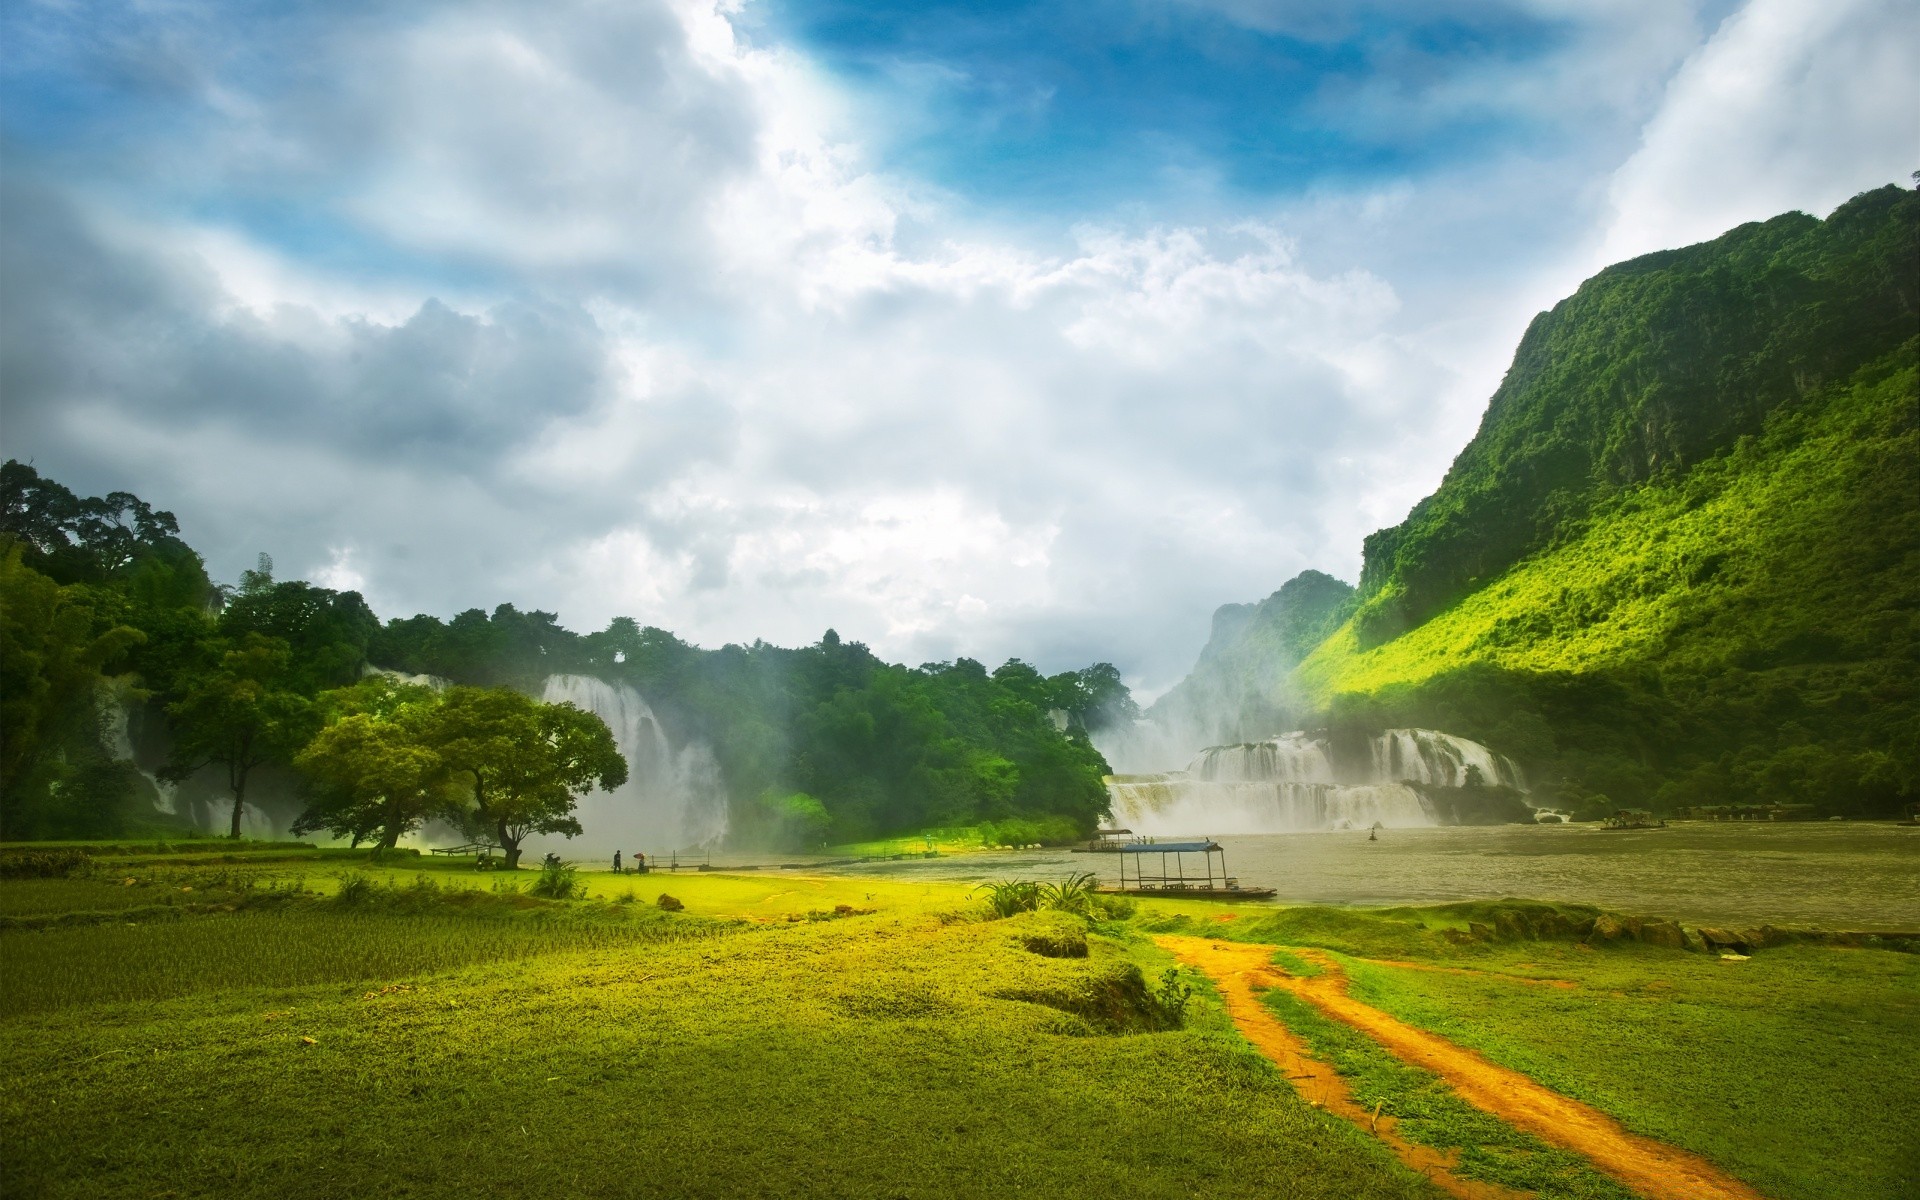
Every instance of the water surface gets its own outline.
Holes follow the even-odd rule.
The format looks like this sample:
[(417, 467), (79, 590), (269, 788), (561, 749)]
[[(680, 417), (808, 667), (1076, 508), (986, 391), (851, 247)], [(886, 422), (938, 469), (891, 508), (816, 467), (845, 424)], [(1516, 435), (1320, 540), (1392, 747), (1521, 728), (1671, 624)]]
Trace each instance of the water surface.
[[(1682, 823), (1656, 831), (1608, 831), (1592, 825), (1463, 827), (1387, 830), (1373, 843), (1363, 831), (1220, 836), (1229, 866), (1243, 886), (1275, 887), (1279, 902), (1354, 905), (1393, 905), (1513, 897), (1567, 901), (1704, 923), (1798, 924), (1825, 928), (1920, 931), (1920, 830), (1883, 823)], [(1117, 880), (1116, 856), (1048, 851), (997, 853), (839, 868), (835, 870), (964, 880), (1013, 877), (1055, 878), (1074, 870), (1095, 870), (1107, 884)]]

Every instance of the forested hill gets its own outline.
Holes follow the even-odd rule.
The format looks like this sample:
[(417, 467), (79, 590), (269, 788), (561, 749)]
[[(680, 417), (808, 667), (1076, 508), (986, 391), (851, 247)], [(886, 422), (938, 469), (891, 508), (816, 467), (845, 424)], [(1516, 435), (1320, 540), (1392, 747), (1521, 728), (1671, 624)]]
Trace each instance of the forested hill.
[(1920, 328), (1920, 277), (1915, 192), (1890, 186), (1854, 198), (1823, 222), (1799, 212), (1740, 227), (1711, 242), (1648, 255), (1605, 269), (1531, 324), (1471, 443), (1459, 455), (1438, 490), (1415, 506), (1405, 521), (1366, 539), (1355, 633), (1363, 646), (1377, 645), (1427, 620), (1526, 556), (1576, 528), (1596, 507), (1643, 481), (1674, 478), (1762, 430), (1770, 417), (1817, 404), (1830, 388), (1895, 351)]
[(1804, 803), (1823, 814), (1894, 814), (1920, 798), (1920, 328), (1920, 195), (1890, 186), (1855, 198), (1823, 221), (1796, 213), (1606, 269), (1531, 325), (1477, 432), (1439, 487), (1400, 524), (1367, 538), (1362, 583), (1328, 637), (1272, 689), (1279, 700), (1312, 710), (1311, 722), (1353, 726), (1430, 725), (1486, 742), (1528, 766), (1540, 793), (1575, 807)]
[[(237, 649), (259, 648), (272, 677), (254, 681), (273, 693), (309, 699), (355, 683), (369, 667), (535, 693), (553, 673), (586, 674), (637, 688), (674, 741), (699, 740), (712, 747), (731, 803), (731, 828), (743, 843), (803, 847), (942, 826), (994, 825), (989, 838), (1019, 842), (1084, 834), (1106, 809), (1105, 764), (1084, 731), (1111, 712), (1132, 717), (1132, 702), (1109, 664), (1046, 677), (1017, 659), (991, 670), (969, 659), (911, 667), (890, 664), (830, 631), (815, 645), (790, 649), (759, 643), (708, 650), (623, 617), (597, 633), (575, 634), (549, 613), (501, 605), (444, 619), (423, 615), (382, 622), (359, 595), (274, 577), (267, 558), (233, 587), (215, 587), (172, 516), (127, 493), (86, 499), (16, 461), (0, 473), (0, 837), (116, 836), (155, 824), (154, 791), (128, 755), (135, 751), (151, 766), (164, 756), (185, 697)], [(253, 799), (284, 826), (301, 808), (299, 781), (284, 769), (298, 747), (282, 747), (278, 785)]]

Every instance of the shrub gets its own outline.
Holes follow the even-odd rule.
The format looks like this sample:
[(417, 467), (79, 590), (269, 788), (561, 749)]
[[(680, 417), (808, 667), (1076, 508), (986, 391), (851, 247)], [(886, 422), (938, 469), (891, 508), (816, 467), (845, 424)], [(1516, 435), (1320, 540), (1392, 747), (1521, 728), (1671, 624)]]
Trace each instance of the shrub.
[(1192, 987), (1183, 982), (1178, 967), (1169, 967), (1162, 973), (1159, 985), (1153, 990), (1152, 997), (1163, 1020), (1169, 1028), (1178, 1028), (1184, 1023), (1184, 1011), (1192, 996)]
[(576, 869), (574, 865), (555, 859), (550, 859), (545, 862), (539, 875), (528, 888), (528, 894), (554, 900), (567, 900), (584, 891), (584, 886), (576, 883)]
[(365, 874), (354, 872), (341, 877), (340, 886), (334, 898), (336, 903), (345, 906), (355, 906), (363, 904), (370, 900), (373, 896), (375, 886), (373, 880)]
[(83, 850), (67, 848), (0, 855), (0, 878), (63, 878), (86, 871), (91, 865), (91, 857)]
[(1038, 890), (1040, 906), (1085, 916), (1092, 916), (1095, 907), (1097, 876), (1089, 871), (1071, 874), (1057, 884), (1041, 884)]
[(1003, 918), (1037, 910), (1041, 903), (1041, 885), (1034, 881), (1026, 880), (1004, 880), (981, 884), (975, 891), (985, 890), (987, 894), (987, 906), (995, 917)]

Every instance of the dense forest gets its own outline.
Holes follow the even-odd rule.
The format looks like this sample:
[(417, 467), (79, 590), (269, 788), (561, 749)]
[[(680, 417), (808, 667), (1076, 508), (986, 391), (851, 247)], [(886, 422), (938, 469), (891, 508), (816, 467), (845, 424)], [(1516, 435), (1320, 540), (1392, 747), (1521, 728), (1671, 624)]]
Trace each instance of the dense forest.
[[(1360, 728), (1426, 724), (1483, 741), (1523, 762), (1544, 795), (1590, 813), (1617, 806), (1801, 804), (1822, 815), (1894, 814), (1920, 797), (1920, 194), (1892, 186), (1858, 196), (1823, 221), (1794, 212), (1708, 242), (1607, 268), (1530, 327), (1476, 434), (1437, 489), (1400, 524), (1368, 538), (1360, 587), (1338, 606), (1286, 604), (1294, 584), (1275, 595), (1267, 631), (1232, 629), (1211, 657), (1241, 662), (1240, 673), (1301, 723)], [(1305, 650), (1293, 634), (1302, 613), (1324, 624), (1325, 639)]]
[(277, 579), (266, 556), (233, 587), (215, 585), (170, 515), (127, 493), (84, 499), (18, 461), (0, 467), (0, 728), (0, 833), (7, 837), (116, 836), (167, 822), (154, 807), (154, 788), (133, 762), (135, 740), (172, 763), (195, 738), (194, 698), (222, 671), (238, 685), (287, 696), (305, 720), (283, 720), (257, 748), (262, 785), (255, 796), (283, 826), (316, 803), (314, 781), (290, 769), (326, 717), (366, 707), (350, 690), (373, 670), (434, 677), (434, 683), (537, 692), (552, 673), (586, 674), (630, 685), (644, 695), (673, 739), (704, 739), (715, 751), (732, 807), (732, 837), (749, 844), (815, 845), (943, 826), (997, 825), (1002, 838), (1070, 837), (1089, 829), (1106, 808), (1105, 763), (1087, 738), (1087, 727), (1134, 716), (1131, 698), (1110, 664), (1046, 677), (1018, 659), (991, 670), (969, 659), (910, 668), (889, 663), (829, 630), (816, 645), (792, 650), (758, 643), (705, 650), (624, 617), (584, 636), (563, 628), (554, 614), (513, 607), (380, 621), (359, 594)]

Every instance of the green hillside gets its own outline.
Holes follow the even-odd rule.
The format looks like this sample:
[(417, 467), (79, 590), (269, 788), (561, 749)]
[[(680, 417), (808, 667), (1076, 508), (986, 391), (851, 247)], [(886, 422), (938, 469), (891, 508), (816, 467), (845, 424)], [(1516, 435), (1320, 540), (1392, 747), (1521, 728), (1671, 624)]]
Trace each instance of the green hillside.
[[(1315, 723), (1358, 730), (1410, 724), (1438, 727), (1483, 741), (1521, 761), (1542, 797), (1589, 811), (1622, 805), (1805, 803), (1832, 815), (1894, 814), (1920, 797), (1920, 234), (1920, 195), (1890, 186), (1855, 198), (1824, 221), (1796, 213), (1739, 228), (1713, 241), (1612, 266), (1532, 324), (1481, 425), (1439, 488), (1398, 525), (1368, 538), (1361, 587), (1331, 618), (1336, 628), (1295, 667), (1248, 630), (1240, 634), (1239, 679)], [(1195, 678), (1220, 674), (1205, 658)]]
[(1649, 255), (1605, 269), (1531, 324), (1471, 443), (1458, 456), (1441, 485), (1399, 524), (1367, 538), (1355, 632), (1363, 646), (1379, 645), (1437, 615), (1528, 555), (1560, 541), (1583, 519), (1643, 482), (1672, 478), (1730, 450), (1741, 437), (1759, 434), (1776, 413), (1816, 404), (1828, 387), (1893, 352), (1920, 328), (1920, 195), (1890, 185), (1854, 198), (1823, 222), (1798, 212), (1742, 226), (1708, 243)]

